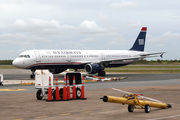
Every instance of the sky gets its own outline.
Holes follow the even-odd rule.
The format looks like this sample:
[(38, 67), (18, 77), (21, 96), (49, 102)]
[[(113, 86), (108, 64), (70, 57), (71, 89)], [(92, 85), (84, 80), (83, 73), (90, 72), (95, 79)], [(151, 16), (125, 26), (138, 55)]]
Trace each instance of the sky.
[[(0, 60), (13, 60), (23, 51), (35, 49), (56, 49), (97, 50), (127, 50), (131, 48), (142, 27), (147, 27), (147, 32), (145, 50), (147, 52), (165, 52), (163, 59), (168, 60), (180, 59), (180, 54), (177, 53), (180, 51), (180, 0), (103, 0), (0, 0)], [(150, 59), (162, 59), (159, 57)]]

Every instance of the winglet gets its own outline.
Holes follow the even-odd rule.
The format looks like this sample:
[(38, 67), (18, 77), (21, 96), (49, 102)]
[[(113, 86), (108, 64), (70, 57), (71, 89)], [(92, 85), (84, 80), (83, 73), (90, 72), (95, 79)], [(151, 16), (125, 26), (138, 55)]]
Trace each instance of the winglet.
[(159, 56), (162, 58), (163, 58), (163, 54), (165, 53), (163, 53)]

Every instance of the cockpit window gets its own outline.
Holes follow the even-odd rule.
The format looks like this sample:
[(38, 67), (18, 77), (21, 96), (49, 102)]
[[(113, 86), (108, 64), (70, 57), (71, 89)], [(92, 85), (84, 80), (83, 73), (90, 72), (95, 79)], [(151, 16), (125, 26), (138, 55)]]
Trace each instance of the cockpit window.
[(20, 55), (19, 58), (23, 57), (23, 55)]
[(30, 58), (30, 55), (19, 55), (19, 58)]

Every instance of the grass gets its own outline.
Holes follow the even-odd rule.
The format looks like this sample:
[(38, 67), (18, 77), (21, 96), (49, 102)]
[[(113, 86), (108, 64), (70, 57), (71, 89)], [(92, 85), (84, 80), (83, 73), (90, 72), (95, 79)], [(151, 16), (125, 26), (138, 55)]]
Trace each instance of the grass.
[[(118, 68), (122, 69), (135, 68), (133, 69), (142, 68), (180, 68), (180, 66), (170, 65), (161, 65), (163, 66), (159, 65), (155, 66), (156, 65), (143, 65), (145, 66), (137, 65), (128, 65), (130, 66), (116, 67), (117, 70)], [(114, 69), (112, 68), (106, 68), (109, 69)]]
[(17, 68), (12, 65), (0, 65), (0, 69), (19, 69)]
[(180, 70), (104, 70), (107, 72), (114, 72), (127, 73), (157, 73), (155, 74), (164, 73), (180, 73)]
[(117, 72), (132, 73), (180, 73), (180, 66), (172, 65), (128, 65), (130, 66), (126, 66), (114, 68), (106, 68), (105, 71), (108, 72)]

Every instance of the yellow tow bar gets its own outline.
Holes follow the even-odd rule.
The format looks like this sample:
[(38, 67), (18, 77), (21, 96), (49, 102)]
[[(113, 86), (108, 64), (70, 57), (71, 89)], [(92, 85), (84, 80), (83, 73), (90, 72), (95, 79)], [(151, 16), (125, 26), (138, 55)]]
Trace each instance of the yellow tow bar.
[[(139, 99), (137, 95), (135, 94), (126, 94), (122, 97), (109, 96), (105, 96), (102, 98), (99, 99), (103, 99), (104, 102), (111, 102), (115, 103), (128, 104), (128, 110), (129, 112), (133, 112), (134, 109), (144, 109), (146, 113), (149, 113), (150, 111), (150, 107), (154, 107), (166, 109), (164, 108), (169, 108), (173, 107), (169, 104), (157, 102), (152, 101), (140, 100)], [(138, 106), (139, 106), (139, 108), (135, 107)]]

